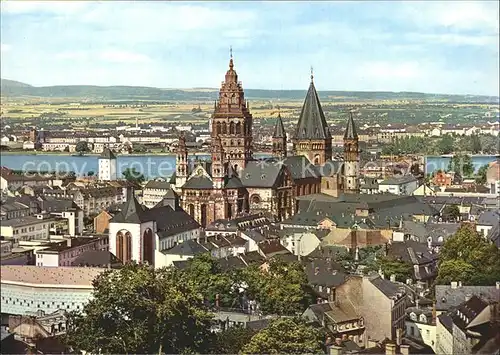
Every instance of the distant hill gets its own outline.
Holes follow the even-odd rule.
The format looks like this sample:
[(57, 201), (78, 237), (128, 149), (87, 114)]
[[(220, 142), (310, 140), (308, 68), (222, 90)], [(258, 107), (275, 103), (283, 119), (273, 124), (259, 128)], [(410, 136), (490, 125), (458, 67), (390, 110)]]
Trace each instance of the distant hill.
[[(67, 98), (110, 101), (125, 100), (179, 101), (204, 101), (218, 99), (218, 88), (169, 89), (164, 89), (151, 87), (131, 86), (101, 86), (79, 85), (35, 87), (28, 84), (10, 80), (1, 79), (1, 95), (7, 97)], [(486, 96), (429, 94), (413, 92), (367, 92), (345, 91), (320, 91), (319, 96), (326, 101), (401, 100), (445, 100), (451, 102), (469, 102), (498, 103), (498, 97)], [(273, 90), (245, 89), (245, 96), (250, 99), (275, 100), (279, 99), (283, 101), (303, 100), (307, 90)]]
[(5, 88), (27, 88), (32, 87), (31, 85), (17, 81), (5, 79), (1, 79), (1, 86), (2, 90), (5, 86)]

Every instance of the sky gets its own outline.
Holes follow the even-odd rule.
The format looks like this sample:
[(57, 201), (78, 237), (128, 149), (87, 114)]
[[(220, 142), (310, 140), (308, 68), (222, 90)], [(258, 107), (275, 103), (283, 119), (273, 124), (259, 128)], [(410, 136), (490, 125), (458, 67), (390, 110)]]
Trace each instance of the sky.
[(230, 45), (232, 46), (235, 66), (244, 88), (261, 89), (308, 89), (311, 65), (314, 71), (315, 83), (318, 90), (378, 91), (412, 91), (434, 93), (487, 95), (499, 96), (499, 5), (497, 1), (412, 1), (406, 2), (388, 1), (248, 2), (174, 2), (136, 1), (132, 2), (48, 1), (36, 2), (7, 0), (1, 2), (1, 78), (20, 81), (37, 86), (62, 85), (132, 85), (168, 88), (219, 87), (228, 65)]

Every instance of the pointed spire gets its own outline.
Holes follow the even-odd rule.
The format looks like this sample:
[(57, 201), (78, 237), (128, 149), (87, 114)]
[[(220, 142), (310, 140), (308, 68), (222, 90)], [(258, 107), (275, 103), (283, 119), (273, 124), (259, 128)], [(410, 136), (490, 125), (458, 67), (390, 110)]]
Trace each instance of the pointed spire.
[(233, 70), (234, 65), (233, 61), (233, 57), (232, 46), (230, 46), (230, 59), (229, 66), (230, 70)]
[(353, 117), (353, 113), (354, 112), (350, 111), (348, 120), (346, 130), (345, 129), (344, 139), (358, 139), (356, 128)]
[(295, 133), (294, 139), (331, 139), (331, 134), (328, 127), (324, 113), (322, 109), (320, 101), (312, 79), (314, 75), (311, 75), (311, 82), (304, 102)]
[(278, 115), (275, 126), (274, 131), (273, 138), (283, 138), (287, 135), (286, 134), (281, 116), (279, 105), (278, 107)]
[(313, 66), (311, 66), (310, 69), (310, 74), (311, 82), (313, 82), (314, 77), (313, 70)]

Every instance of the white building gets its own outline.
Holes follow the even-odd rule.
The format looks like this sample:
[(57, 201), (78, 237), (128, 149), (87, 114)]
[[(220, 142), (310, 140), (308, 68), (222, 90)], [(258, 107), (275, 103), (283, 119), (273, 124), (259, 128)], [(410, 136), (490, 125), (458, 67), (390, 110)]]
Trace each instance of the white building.
[(164, 266), (164, 255), (161, 251), (173, 246), (180, 241), (185, 241), (199, 237), (201, 231), (200, 226), (191, 216), (181, 209), (175, 210), (170, 205), (177, 205), (177, 201), (168, 201), (164, 200), (165, 205), (160, 206), (150, 209), (139, 204), (133, 195), (125, 204), (120, 212), (110, 220), (109, 229), (109, 251), (115, 255), (124, 263), (132, 261), (148, 263), (159, 267)]
[(418, 179), (412, 175), (406, 175), (402, 176), (396, 176), (385, 180), (379, 183), (379, 193), (391, 193), (397, 195), (411, 195), (418, 187)]
[(2, 221), (0, 228), (0, 235), (6, 239), (14, 239), (18, 241), (38, 240), (43, 239), (49, 239), (51, 224), (55, 222), (55, 218), (48, 218), (44, 215), (37, 215), (35, 216), (29, 216), (18, 218)]
[(108, 181), (117, 179), (117, 161), (116, 157), (112, 151), (108, 148), (105, 148), (99, 158), (98, 163), (99, 166), (98, 179)]
[(436, 323), (434, 319), (433, 320), (432, 310), (428, 309), (420, 309), (415, 307), (407, 309), (407, 318), (405, 322), (406, 332), (406, 336), (417, 340), (431, 347), (435, 352), (437, 347), (436, 340)]
[(161, 201), (162, 201), (165, 196), (167, 192), (172, 191), (168, 182), (162, 181), (151, 180), (144, 186), (143, 193), (143, 203), (146, 207), (151, 208), (155, 206)]
[(36, 251), (36, 265), (39, 266), (49, 267), (68, 266), (72, 266), (73, 261), (86, 251), (102, 250), (107, 251), (109, 247), (108, 242), (108, 237), (85, 238), (84, 237), (74, 238), (63, 240), (63, 243), (58, 244)]
[(1, 305), (2, 313), (17, 315), (33, 314), (42, 311), (48, 314), (59, 310), (70, 311), (77, 311), (82, 310), (84, 305), (91, 299), (93, 290), (92, 282), (104, 269), (84, 267), (46, 267), (27, 265), (4, 265), (0, 268), (1, 276)]

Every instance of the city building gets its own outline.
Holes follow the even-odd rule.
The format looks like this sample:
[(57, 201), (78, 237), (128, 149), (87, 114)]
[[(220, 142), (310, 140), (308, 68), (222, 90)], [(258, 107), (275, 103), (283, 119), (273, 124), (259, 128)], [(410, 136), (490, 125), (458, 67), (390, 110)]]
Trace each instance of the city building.
[(173, 192), (169, 183), (165, 181), (151, 180), (146, 183), (143, 189), (143, 198), (142, 202), (146, 207), (151, 208), (158, 204), (159, 202), (163, 200), (164, 196), (169, 192)]
[(95, 237), (89, 238), (85, 237), (71, 238), (65, 240), (66, 244), (59, 244), (47, 247), (48, 248), (41, 249), (35, 252), (36, 258), (36, 265), (39, 266), (50, 267), (67, 266), (71, 266), (78, 257), (86, 251), (97, 250), (107, 251), (109, 249), (108, 240), (108, 236), (103, 236), (101, 237)]
[(107, 147), (103, 149), (103, 151), (99, 157), (98, 162), (99, 167), (98, 176), (99, 180), (108, 181), (117, 179), (117, 160), (115, 154)]
[(92, 280), (105, 269), (82, 267), (46, 267), (26, 265), (4, 265), (0, 268), (1, 278), (1, 309), (2, 315), (18, 315), (35, 314), (40, 310), (49, 315), (60, 310), (71, 311), (82, 310), (84, 305), (91, 299), (93, 290)]
[(418, 179), (412, 175), (406, 175), (402, 176), (395, 176), (391, 178), (379, 182), (379, 193), (390, 193), (398, 195), (411, 195), (418, 187)]
[(353, 305), (356, 314), (362, 315), (364, 320), (365, 334), (369, 339), (381, 341), (387, 338), (392, 339), (396, 339), (396, 329), (404, 329), (405, 325), (407, 298), (405, 288), (379, 276), (350, 276), (343, 284), (335, 288), (335, 304), (342, 305)]
[[(250, 213), (269, 212), (279, 220), (288, 218), (296, 212), (294, 197), (311, 194), (320, 193), (323, 186), (331, 195), (336, 195), (346, 182), (342, 175), (345, 170), (341, 161), (332, 161), (332, 143), (331, 136), (311, 75), (311, 82), (302, 109), (293, 140), (294, 156), (287, 156), (286, 139), (283, 123), (279, 113), (273, 134), (273, 159), (255, 160), (252, 154), (252, 117), (231, 57), (229, 67), (219, 93), (209, 125), (211, 129), (211, 161), (189, 161), (185, 134), (181, 132), (177, 149), (176, 172), (170, 179), (170, 183), (180, 197), (181, 208), (187, 211), (203, 228), (218, 219), (230, 219), (243, 214)], [(352, 116), (350, 116), (345, 134), (345, 156), (349, 170), (349, 186), (346, 192), (358, 192), (359, 156), (358, 139)]]
[(6, 239), (22, 240), (45, 239), (49, 239), (51, 225), (56, 221), (56, 219), (45, 214), (45, 215), (40, 214), (40, 215), (17, 218), (3, 221), (0, 226), (0, 235)]
[(151, 209), (140, 204), (133, 195), (109, 221), (109, 250), (124, 263), (132, 261), (141, 262), (147, 262), (152, 265), (159, 266), (164, 265), (164, 257), (163, 250), (173, 247), (178, 243), (193, 239), (199, 238), (201, 231), (200, 226), (191, 216), (181, 209), (174, 210), (170, 205), (158, 205)]

